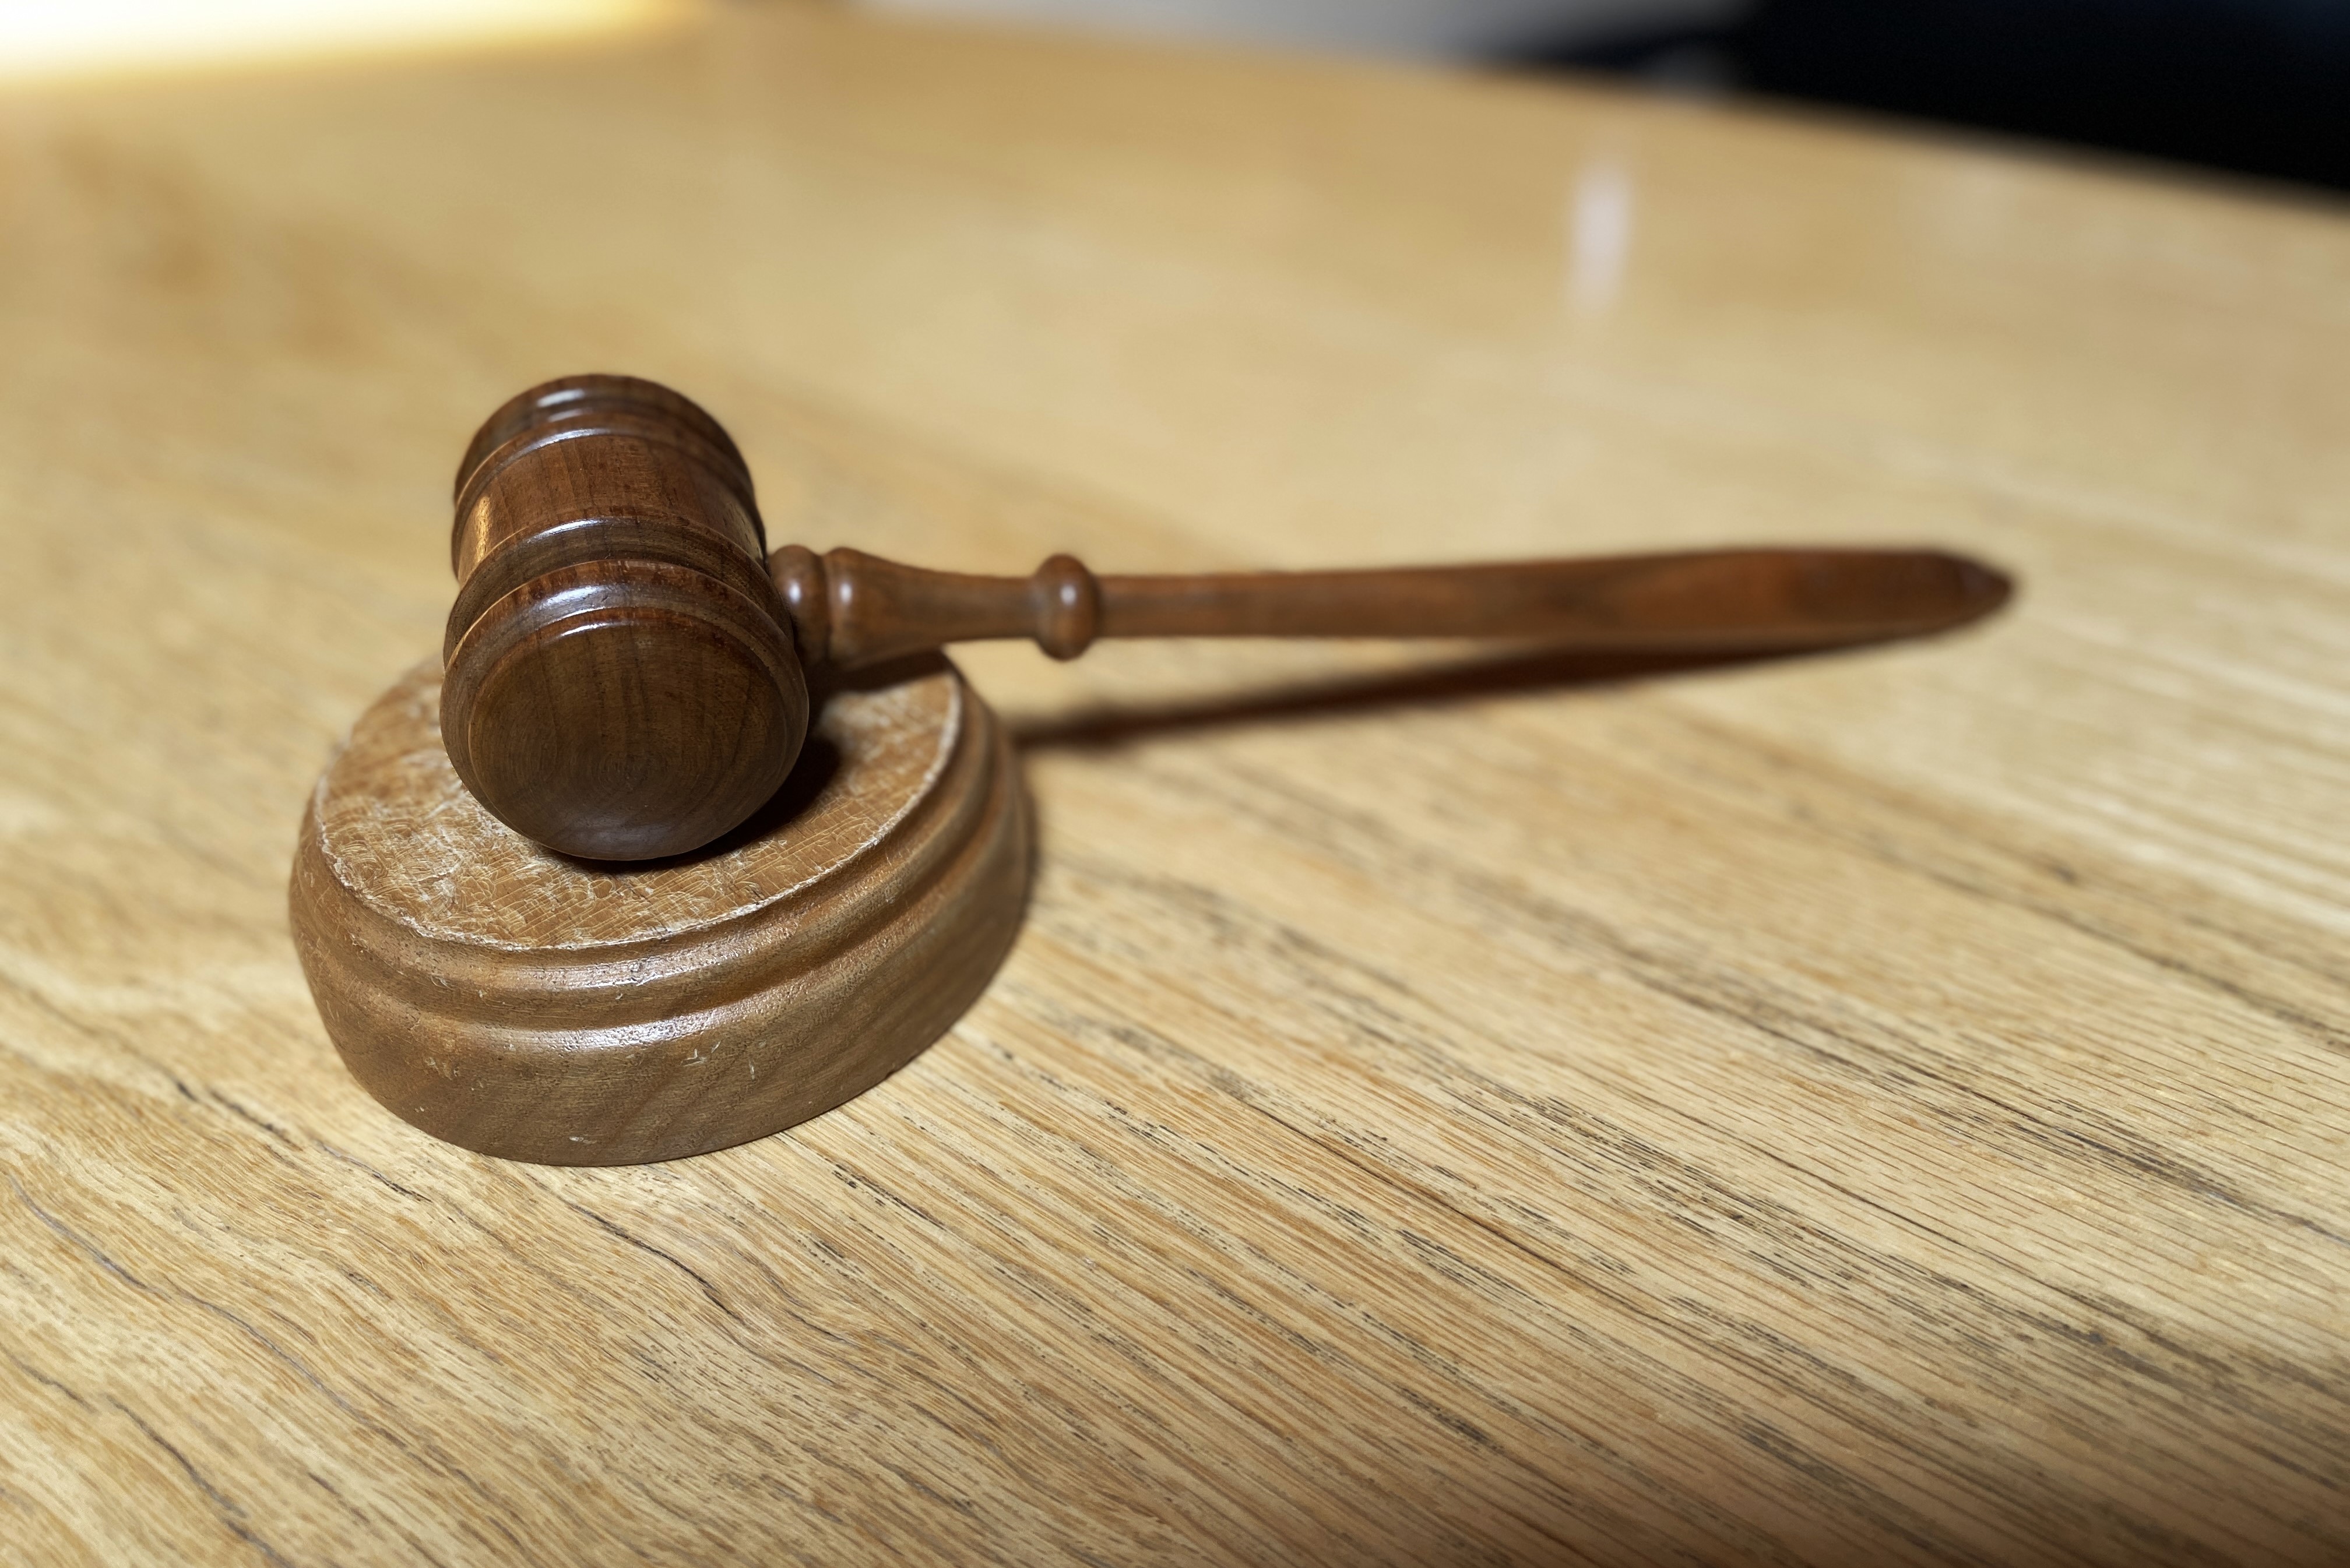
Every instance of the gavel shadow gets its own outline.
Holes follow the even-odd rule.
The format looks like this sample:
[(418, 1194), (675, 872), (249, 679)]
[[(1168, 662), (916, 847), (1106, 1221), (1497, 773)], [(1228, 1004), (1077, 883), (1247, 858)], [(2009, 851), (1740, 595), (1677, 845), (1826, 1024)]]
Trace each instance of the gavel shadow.
[(1670, 654), (1526, 649), (1419, 668), (1289, 685), (1204, 699), (1154, 705), (1102, 705), (1063, 715), (1008, 722), (1013, 742), (1020, 751), (1106, 749), (1141, 739), (1370, 710), (1409, 710), (1513, 693), (1603, 688), (1660, 678), (1798, 660), (1914, 639), (1884, 638), (1803, 647), (1732, 648)]
[[(1007, 717), (1007, 732), (1015, 751), (1106, 750), (1137, 740), (1371, 710), (1409, 710), (1511, 693), (1597, 689), (1650, 680), (1813, 659), (1943, 635), (1939, 632), (1673, 653), (1600, 652), (1526, 649), (1404, 670), (1292, 684), (1176, 702), (1096, 706), (1048, 717)], [(796, 764), (777, 794), (737, 827), (708, 846), (667, 860), (634, 863), (635, 867), (691, 864), (727, 854), (798, 817), (831, 785), (843, 763), (837, 749), (820, 733), (811, 732)], [(819, 708), (835, 692), (880, 690), (938, 670), (944, 656), (929, 652), (823, 675), (811, 683), (811, 700)]]

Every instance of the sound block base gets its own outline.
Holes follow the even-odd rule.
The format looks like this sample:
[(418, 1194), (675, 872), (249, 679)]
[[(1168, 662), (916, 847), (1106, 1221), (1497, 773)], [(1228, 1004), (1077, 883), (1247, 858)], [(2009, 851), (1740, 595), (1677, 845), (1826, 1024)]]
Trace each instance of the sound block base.
[(1031, 865), (1027, 817), (1012, 754), (995, 718), (946, 660), (932, 659), (831, 693), (793, 775), (775, 800), (726, 839), (686, 857), (624, 866), (575, 862), (523, 839), (479, 806), (455, 774), (440, 739), (438, 663), (411, 670), (362, 716), (317, 783), (301, 830), (290, 889), (291, 923), (304, 970), (330, 1036), (359, 1082), (393, 1112), (436, 1137), (501, 1158), (563, 1165), (629, 1164), (691, 1156), (774, 1133), (846, 1102), (895, 1072), (951, 1026), (983, 989), (1016, 934)]

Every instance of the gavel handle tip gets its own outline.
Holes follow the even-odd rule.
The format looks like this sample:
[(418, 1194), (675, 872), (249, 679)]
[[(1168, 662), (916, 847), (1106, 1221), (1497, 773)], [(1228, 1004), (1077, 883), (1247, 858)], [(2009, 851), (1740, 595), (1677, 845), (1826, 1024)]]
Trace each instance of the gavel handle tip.
[(1979, 559), (1956, 554), (1950, 557), (1956, 566), (1960, 586), (1960, 598), (1964, 609), (1952, 625), (1962, 625), (1988, 616), (2003, 607), (2014, 597), (2017, 583), (2010, 574)]

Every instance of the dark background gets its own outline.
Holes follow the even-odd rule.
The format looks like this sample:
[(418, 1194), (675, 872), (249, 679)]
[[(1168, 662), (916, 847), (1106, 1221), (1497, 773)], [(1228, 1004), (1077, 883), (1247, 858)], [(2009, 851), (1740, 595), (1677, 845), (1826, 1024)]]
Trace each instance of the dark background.
[(2350, 190), (2350, 0), (1764, 0), (1738, 19), (1712, 26), (1632, 32), (1548, 47), (1538, 41), (1503, 55), (1511, 65), (1596, 68), (1686, 88), (1729, 89), (2011, 133), (2338, 190)]

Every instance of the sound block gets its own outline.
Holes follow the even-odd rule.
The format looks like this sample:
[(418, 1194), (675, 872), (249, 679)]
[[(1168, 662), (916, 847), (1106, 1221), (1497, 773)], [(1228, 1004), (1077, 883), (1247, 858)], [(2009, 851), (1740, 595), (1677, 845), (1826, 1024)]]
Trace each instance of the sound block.
[(703, 1153), (784, 1129), (841, 1104), (889, 1075), (950, 1027), (983, 991), (1016, 933), (1030, 868), (1028, 818), (1008, 744), (994, 716), (946, 660), (934, 658), (829, 692), (802, 756), (778, 796), (733, 834), (692, 856), (619, 866), (567, 859), (519, 836), (477, 804), (452, 768), (440, 734), (438, 662), (411, 670), (366, 711), (317, 782), (302, 828), (288, 896), (297, 951), (327, 1029), (352, 1074), (388, 1108), (432, 1136), (494, 1156), (563, 1166), (638, 1163)]

